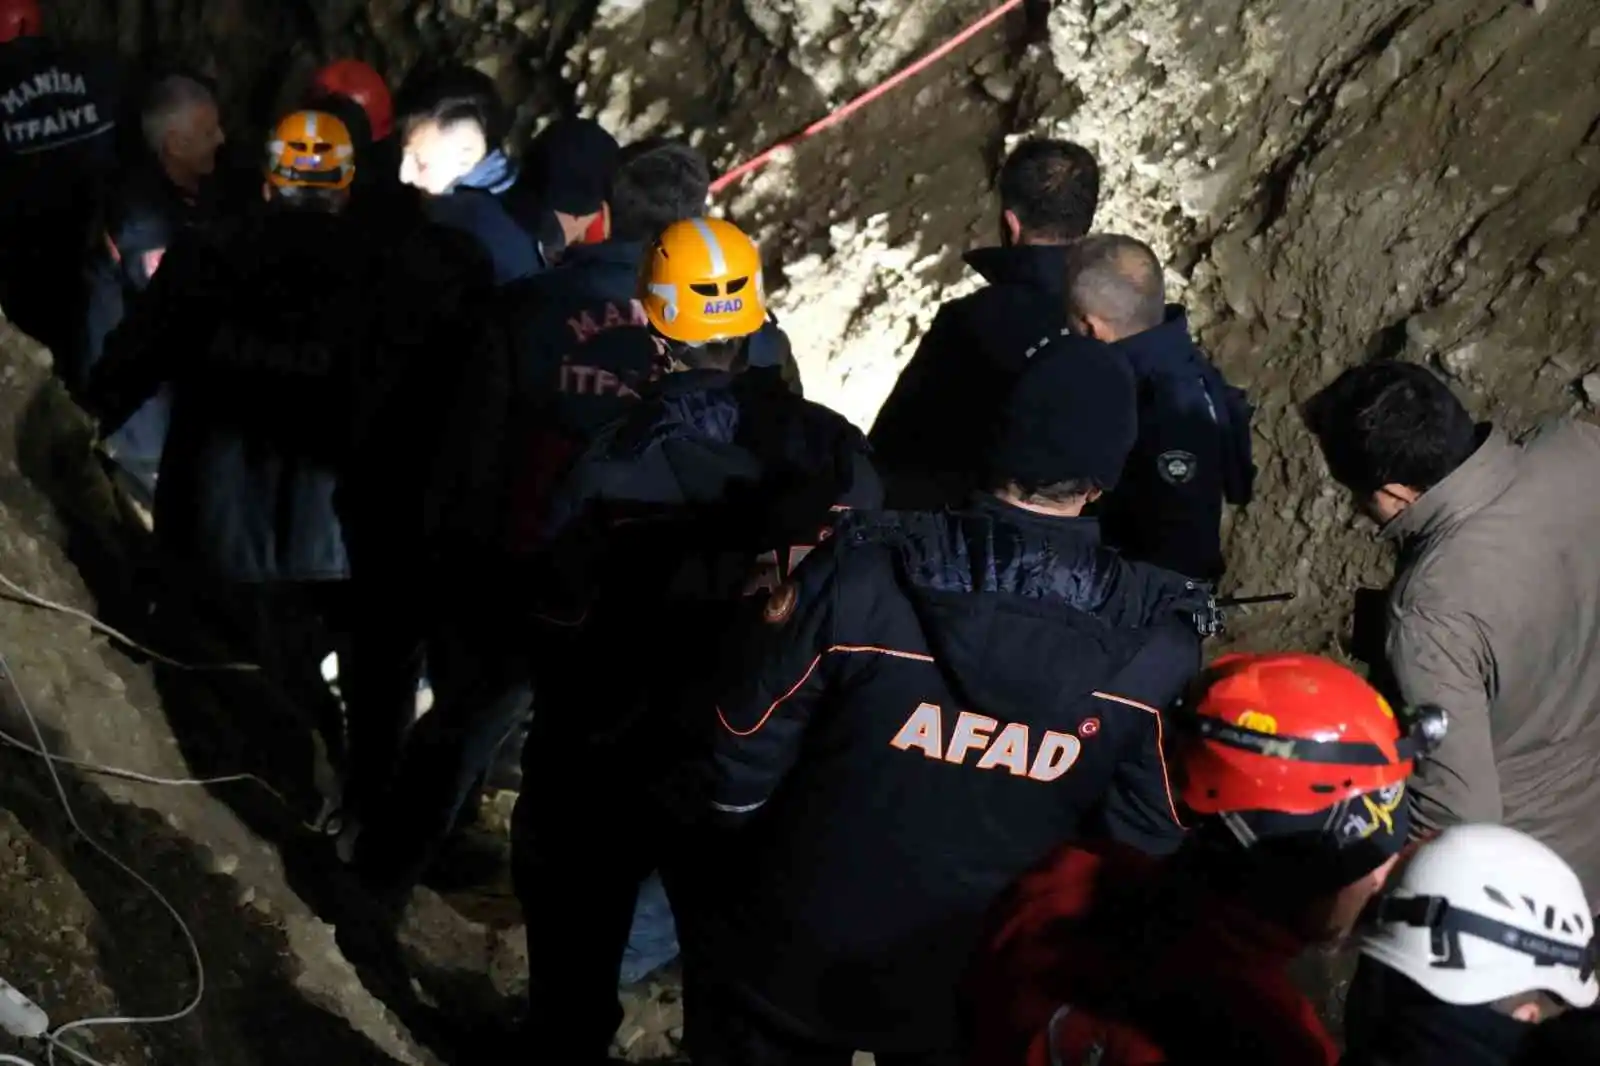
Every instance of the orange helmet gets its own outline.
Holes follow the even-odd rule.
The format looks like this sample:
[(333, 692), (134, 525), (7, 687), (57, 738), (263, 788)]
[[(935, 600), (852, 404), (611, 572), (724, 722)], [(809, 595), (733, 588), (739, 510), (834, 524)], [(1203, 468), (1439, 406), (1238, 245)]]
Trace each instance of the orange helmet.
[(318, 92), (349, 99), (359, 105), (367, 115), (372, 138), (376, 141), (386, 139), (393, 130), (394, 110), (389, 88), (383, 77), (370, 64), (354, 59), (341, 59), (328, 64), (318, 70), (313, 79), (313, 85)]
[(42, 17), (37, 0), (0, 0), (0, 43), (6, 43), (21, 38), (36, 36), (42, 32)]
[(658, 236), (644, 264), (640, 298), (650, 323), (663, 337), (691, 345), (744, 337), (760, 330), (766, 318), (760, 256), (756, 244), (735, 225), (716, 218), (698, 218), (673, 223)]
[(302, 110), (290, 114), (278, 123), (268, 147), (267, 180), (275, 187), (281, 189), (301, 188), (331, 190), (346, 190), (353, 181), (355, 170), (354, 149), (350, 133), (344, 123), (334, 116), (322, 111)]

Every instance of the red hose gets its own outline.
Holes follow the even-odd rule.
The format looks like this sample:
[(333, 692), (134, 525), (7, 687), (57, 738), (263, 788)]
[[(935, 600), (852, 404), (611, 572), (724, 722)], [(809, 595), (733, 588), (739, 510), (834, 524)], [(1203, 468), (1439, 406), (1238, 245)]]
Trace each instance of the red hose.
[(948, 54), (1022, 4), (1026, 0), (1007, 0), (1002, 5), (977, 20), (952, 38), (879, 84), (839, 107), (793, 136), (779, 141), (761, 153), (720, 176), (709, 186), (713, 196), (769, 162), (779, 153), (808, 139), (842, 121), (853, 113), (922, 71)]

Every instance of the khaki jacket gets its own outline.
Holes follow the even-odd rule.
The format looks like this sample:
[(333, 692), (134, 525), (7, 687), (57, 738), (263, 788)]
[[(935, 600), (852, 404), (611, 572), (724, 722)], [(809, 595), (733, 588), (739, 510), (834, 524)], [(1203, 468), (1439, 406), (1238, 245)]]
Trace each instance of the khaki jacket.
[(1405, 703), (1442, 705), (1452, 716), (1442, 748), (1421, 764), (1413, 783), (1418, 819), (1427, 829), (1459, 822), (1502, 822), (1543, 840), (1576, 868), (1592, 901), (1600, 901), (1600, 427), (1574, 421), (1548, 424), (1521, 446), (1494, 429), (1470, 459), (1384, 528), (1384, 537), (1398, 542), (1400, 559), (1388, 606), (1387, 659)]

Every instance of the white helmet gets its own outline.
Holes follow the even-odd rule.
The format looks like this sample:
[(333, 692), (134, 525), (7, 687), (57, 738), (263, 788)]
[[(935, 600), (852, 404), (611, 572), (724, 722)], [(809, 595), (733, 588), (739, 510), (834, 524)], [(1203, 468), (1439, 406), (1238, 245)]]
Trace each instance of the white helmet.
[(1600, 996), (1595, 970), (1597, 942), (1586, 895), (1577, 875), (1554, 851), (1526, 834), (1498, 825), (1466, 825), (1449, 828), (1417, 850), (1390, 880), (1357, 944), (1363, 954), (1405, 975), (1440, 1000), (1455, 1005), (1478, 1005), (1533, 991), (1545, 991), (1578, 1008), (1590, 1007)]

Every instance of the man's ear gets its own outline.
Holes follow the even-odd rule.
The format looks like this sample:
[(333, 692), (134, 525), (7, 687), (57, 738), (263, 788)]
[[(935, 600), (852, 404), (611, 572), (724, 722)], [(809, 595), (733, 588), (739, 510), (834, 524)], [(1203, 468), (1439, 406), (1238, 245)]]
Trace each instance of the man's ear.
[(1008, 239), (1007, 243), (1014, 246), (1021, 243), (1022, 226), (1015, 212), (1005, 209), (1002, 213), (1002, 229)]
[(1068, 321), (1068, 327), (1072, 333), (1093, 339), (1099, 339), (1093, 317), (1076, 314), (1069, 314)]
[(1529, 1001), (1517, 1005), (1511, 1012), (1511, 1016), (1521, 1022), (1529, 1024), (1538, 1024), (1542, 1019), (1542, 1011), (1539, 1003), (1535, 1001)]

